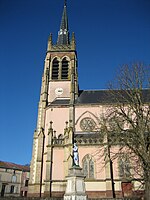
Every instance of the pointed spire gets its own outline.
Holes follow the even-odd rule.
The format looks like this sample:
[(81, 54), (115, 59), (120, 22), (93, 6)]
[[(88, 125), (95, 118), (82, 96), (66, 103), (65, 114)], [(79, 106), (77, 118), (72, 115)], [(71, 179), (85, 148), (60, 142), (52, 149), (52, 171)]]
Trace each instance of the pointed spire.
[(72, 36), (71, 45), (72, 49), (76, 49), (76, 43), (75, 38), (75, 34), (76, 33), (72, 32)]
[(51, 50), (53, 44), (52, 39), (52, 33), (50, 33), (50, 35), (48, 39), (48, 42), (47, 51)]
[(64, 0), (64, 6), (61, 22), (60, 29), (58, 33), (58, 37), (57, 42), (58, 45), (65, 45), (70, 43), (69, 38), (68, 22), (67, 11), (66, 0)]

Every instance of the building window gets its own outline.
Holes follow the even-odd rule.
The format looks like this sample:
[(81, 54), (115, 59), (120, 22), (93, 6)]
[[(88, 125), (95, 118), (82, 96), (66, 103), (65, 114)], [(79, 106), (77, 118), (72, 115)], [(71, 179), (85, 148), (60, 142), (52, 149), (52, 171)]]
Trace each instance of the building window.
[(1, 192), (1, 196), (2, 198), (5, 194), (6, 185), (2, 183)]
[(88, 161), (85, 159), (83, 162), (83, 171), (85, 176), (88, 177)]
[(93, 179), (94, 177), (94, 162), (91, 156), (90, 155), (86, 155), (83, 159), (82, 163), (83, 167), (83, 171), (85, 176), (87, 177), (85, 178)]
[(23, 191), (20, 191), (20, 196), (23, 197)]
[(12, 176), (12, 181), (13, 183), (17, 182), (17, 178), (15, 174)]
[(119, 176), (122, 178), (126, 178), (126, 179), (130, 178), (131, 174), (131, 166), (129, 161), (129, 157), (128, 156), (123, 154), (123, 156), (122, 154), (119, 158)]
[(28, 184), (29, 180), (27, 180), (29, 179), (25, 180), (25, 185), (27, 188)]
[(91, 118), (89, 117), (85, 117), (87, 118), (83, 118), (80, 123), (80, 127), (82, 131), (89, 132), (94, 130), (96, 125), (95, 121)]
[(59, 62), (56, 57), (53, 61), (52, 66), (52, 79), (56, 79), (54, 80), (58, 79), (59, 75)]
[(27, 197), (27, 191), (24, 192), (24, 197)]
[(62, 65), (61, 78), (64, 79), (68, 79), (68, 65), (69, 67), (67, 59), (65, 57), (62, 61)]
[(89, 178), (94, 178), (94, 163), (92, 159), (90, 159), (89, 162)]
[(14, 193), (14, 185), (11, 185), (10, 192), (11, 194)]

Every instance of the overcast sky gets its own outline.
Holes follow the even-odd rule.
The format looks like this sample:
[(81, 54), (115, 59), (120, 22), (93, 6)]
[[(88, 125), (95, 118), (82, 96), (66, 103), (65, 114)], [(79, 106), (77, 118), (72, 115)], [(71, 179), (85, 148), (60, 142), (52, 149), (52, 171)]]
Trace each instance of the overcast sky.
[[(56, 41), (61, 19), (63, 8), (63, 0), (0, 0), (0, 96), (0, 160), (14, 162), (20, 164), (30, 163), (32, 150), (33, 133), (36, 126), (39, 96), (40, 92), (41, 79), (46, 51), (48, 35), (52, 32), (53, 36), (53, 43), (57, 42)], [(107, 83), (114, 78), (118, 67), (121, 65), (138, 61), (143, 62), (147, 65), (150, 64), (150, 0), (68, 0), (67, 7), (69, 22), (69, 27), (70, 33), (75, 32), (77, 46), (78, 60), (79, 83), (80, 89), (103, 89), (107, 88)]]

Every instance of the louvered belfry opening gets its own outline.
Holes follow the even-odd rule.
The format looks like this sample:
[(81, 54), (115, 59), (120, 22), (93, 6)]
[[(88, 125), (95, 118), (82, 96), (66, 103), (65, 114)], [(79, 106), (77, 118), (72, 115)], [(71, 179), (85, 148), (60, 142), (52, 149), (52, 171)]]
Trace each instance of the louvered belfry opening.
[(69, 64), (66, 58), (65, 57), (62, 61), (62, 69), (61, 78), (64, 79), (68, 79), (68, 68)]
[(58, 79), (59, 75), (59, 62), (56, 57), (53, 61), (52, 68), (52, 79), (56, 79), (54, 80)]

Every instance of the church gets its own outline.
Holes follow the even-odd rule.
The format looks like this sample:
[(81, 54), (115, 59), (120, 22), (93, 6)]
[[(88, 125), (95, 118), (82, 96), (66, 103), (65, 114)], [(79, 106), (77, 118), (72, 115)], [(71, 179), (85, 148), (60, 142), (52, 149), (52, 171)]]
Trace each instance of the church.
[(74, 143), (76, 143), (78, 147), (79, 157), (79, 165), (83, 170), (85, 177), (86, 192), (89, 198), (108, 197), (121, 197), (130, 195), (134, 186), (134, 189), (138, 188), (138, 184), (124, 181), (120, 175), (117, 161), (113, 163), (113, 169), (107, 159), (107, 156), (100, 156), (100, 150), (103, 146), (103, 136), (99, 132), (99, 118), (100, 114), (104, 113), (107, 107), (112, 103), (110, 98), (107, 95), (107, 90), (79, 90), (78, 73), (78, 66), (76, 44), (75, 35), (69, 36), (68, 24), (67, 7), (65, 1), (64, 5), (60, 27), (56, 44), (53, 45), (52, 34), (49, 36), (43, 72), (40, 97), (38, 108), (37, 125), (33, 138), (33, 145), (28, 196), (63, 197), (66, 187), (66, 178), (69, 169), (72, 165), (72, 148)]

